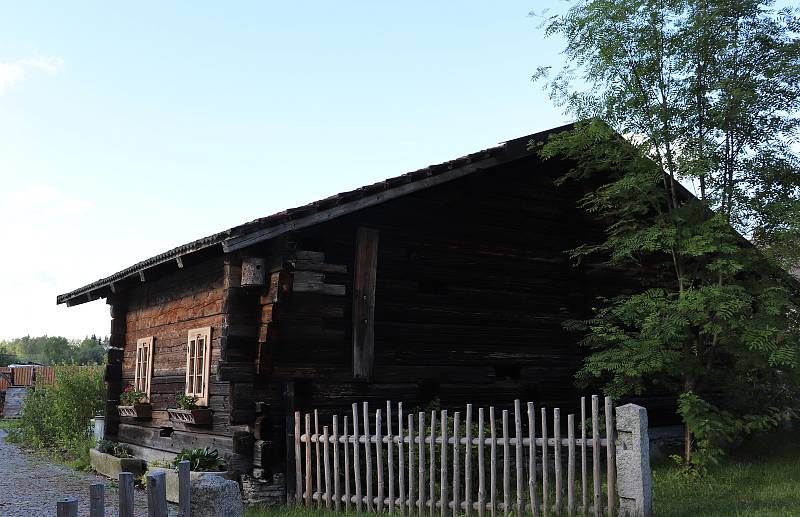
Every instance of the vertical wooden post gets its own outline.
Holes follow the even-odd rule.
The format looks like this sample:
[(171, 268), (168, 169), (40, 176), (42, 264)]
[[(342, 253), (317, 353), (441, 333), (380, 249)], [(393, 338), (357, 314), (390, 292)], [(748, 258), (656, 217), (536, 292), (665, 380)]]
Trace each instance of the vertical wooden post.
[(448, 467), (447, 452), (449, 447), (448, 436), (448, 414), (446, 410), (442, 410), (440, 419), (441, 437), (442, 442), (440, 451), (441, 455), (440, 476), (440, 515), (443, 517), (446, 515), (448, 507), (448, 477), (447, 473)]
[(490, 513), (491, 517), (496, 517), (497, 508), (496, 499), (497, 484), (496, 475), (497, 465), (496, 467), (497, 451), (497, 442), (494, 407), (490, 405), (489, 412), (490, 442)]
[(594, 513), (596, 517), (600, 516), (602, 512), (601, 485), (600, 445), (599, 424), (599, 400), (597, 395), (592, 395), (592, 428), (593, 468), (594, 496)]
[(465, 504), (466, 508), (465, 513), (466, 517), (470, 517), (472, 510), (472, 451), (473, 443), (472, 420), (472, 404), (467, 404), (466, 409), (466, 418), (465, 435), (466, 443), (464, 469), (465, 499)]
[(383, 443), (381, 409), (377, 409), (375, 419), (376, 450), (377, 480), (377, 512), (381, 513), (383, 509), (384, 499), (384, 493), (385, 489), (383, 473), (384, 468), (383, 461), (383, 453), (382, 449)]
[(529, 492), (529, 498), (531, 506), (531, 512), (534, 517), (539, 517), (539, 509), (536, 468), (536, 425), (535, 427), (536, 417), (535, 408), (533, 402), (527, 402), (529, 444), (529, 478), (528, 482)]
[(541, 408), (541, 421), (542, 443), (542, 500), (543, 510), (542, 514), (546, 517), (550, 514), (549, 499), (549, 457), (548, 459), (549, 452), (547, 414), (546, 408)]
[(503, 456), (503, 507), (505, 516), (509, 516), (511, 512), (510, 503), (510, 460), (509, 427), (508, 410), (502, 410)]
[(318, 414), (318, 410), (314, 409), (314, 432), (313, 437), (315, 453), (316, 504), (318, 509), (322, 507), (322, 470), (320, 448), (319, 418)]
[(582, 509), (583, 515), (588, 515), (589, 511), (588, 486), (587, 453), (587, 442), (586, 425), (586, 398), (582, 396), (580, 400), (581, 414), (581, 487)]
[(374, 502), (373, 500), (372, 473), (372, 453), (371, 438), (369, 422), (369, 413), (368, 402), (363, 403), (363, 420), (364, 426), (363, 431), (365, 442), (366, 480), (365, 478), (366, 494), (366, 505), (367, 511), (372, 511)]
[(350, 460), (349, 447), (350, 439), (348, 423), (348, 416), (345, 415), (343, 419), (344, 433), (343, 437), (344, 445), (344, 472), (345, 494), (345, 512), (349, 512), (351, 507), (351, 493), (350, 470)]
[(166, 477), (163, 471), (147, 473), (147, 489), (148, 511), (148, 517), (168, 517), (168, 510), (166, 496)]
[(105, 513), (105, 499), (104, 495), (105, 487), (104, 483), (92, 483), (90, 486), (90, 517), (104, 517)]
[(604, 404), (604, 413), (606, 425), (606, 433), (607, 445), (606, 449), (607, 455), (607, 506), (609, 515), (614, 515), (616, 493), (615, 478), (615, 457), (614, 428), (613, 405), (611, 397), (605, 397)]
[(485, 494), (485, 440), (484, 417), (484, 408), (480, 407), (478, 411), (478, 440), (479, 444), (478, 451), (478, 517), (485, 517), (485, 512), (486, 499)]
[(295, 412), (294, 417), (294, 449), (295, 471), (295, 485), (294, 504), (301, 504), (303, 494), (302, 481), (302, 467), (301, 444), (300, 438), (301, 434), (301, 417), (300, 412)]
[(364, 379), (371, 379), (374, 363), (374, 319), (376, 278), (379, 232), (375, 229), (359, 227), (356, 236), (355, 267), (353, 285), (352, 333), (353, 355), (353, 374), (355, 378)]
[[(415, 444), (414, 424), (413, 413), (408, 414), (408, 434), (409, 438), (408, 449), (408, 504), (409, 514), (422, 514), (422, 508), (418, 507), (416, 499), (414, 496), (415, 484), (415, 471), (414, 462), (415, 454), (414, 450)], [(424, 434), (424, 429), (418, 431)]]
[(181, 460), (178, 465), (179, 500), (179, 517), (190, 517), (191, 510), (191, 486), (190, 461), (186, 460)]
[(65, 497), (57, 502), (57, 517), (78, 517), (78, 502), (77, 498), (73, 497)]
[(310, 508), (312, 495), (312, 468), (311, 451), (312, 449), (311, 444), (310, 421), (310, 414), (306, 412), (305, 417), (305, 491), (304, 495), (306, 508)]
[(431, 429), (429, 445), (429, 515), (433, 516), (436, 509), (436, 493), (435, 489), (436, 471), (436, 454), (435, 450), (436, 434), (436, 411), (431, 411)]
[(425, 488), (425, 443), (426, 437), (425, 412), (419, 412), (418, 417), (419, 440), (418, 455), (418, 486), (419, 508), (420, 515), (424, 512), (426, 503)]
[(386, 415), (388, 443), (387, 444), (388, 488), (388, 496), (389, 502), (388, 513), (393, 514), (396, 502), (394, 494), (395, 483), (394, 464), (394, 436), (392, 432), (392, 418), (391, 401), (387, 401)]
[(338, 422), (338, 415), (334, 415), (332, 420), (333, 430), (333, 435), (332, 439), (333, 443), (333, 459), (334, 493), (335, 502), (334, 507), (335, 511), (339, 512), (341, 508), (340, 464), (339, 449), (340, 436)]
[(121, 472), (118, 477), (119, 485), (119, 517), (134, 517), (134, 477), (132, 473), (128, 472)]
[(362, 497), (360, 466), (360, 441), (358, 423), (358, 403), (352, 403), (353, 419), (353, 435), (354, 439), (353, 454), (353, 469), (355, 485), (356, 507), (357, 512), (361, 513), (363, 504)]
[(561, 433), (560, 412), (560, 408), (553, 409), (553, 435), (555, 443), (554, 448), (554, 461), (555, 493), (555, 514), (560, 516), (562, 509), (562, 498), (563, 494), (562, 479)]
[(460, 415), (459, 411), (454, 413), (453, 437), (454, 441), (453, 446), (453, 471), (452, 475), (453, 495), (453, 517), (457, 517), (461, 514), (460, 493), (461, 490), (460, 481)]
[(408, 509), (406, 502), (407, 495), (406, 491), (405, 478), (406, 474), (405, 470), (404, 439), (405, 439), (403, 430), (404, 426), (403, 415), (403, 408), (402, 403), (398, 403), (398, 467), (399, 481), (398, 485), (400, 505), (400, 509), (403, 516), (407, 515)]
[(516, 484), (516, 501), (517, 515), (522, 517), (524, 510), (524, 491), (523, 487), (524, 483), (523, 448), (522, 424), (521, 419), (521, 405), (520, 400), (514, 400), (514, 418), (516, 443), (515, 452)]
[(567, 420), (568, 448), (567, 486), (567, 507), (568, 515), (571, 517), (575, 514), (575, 499), (574, 495), (575, 475), (575, 444), (574, 421), (574, 415), (569, 413)]
[[(323, 441), (323, 454), (324, 476), (325, 480), (324, 491), (325, 505), (327, 510), (331, 510), (332, 496), (331, 476), (330, 461), (330, 454), (329, 431), (328, 426), (323, 426), (323, 433), (322, 437)], [(320, 498), (322, 498), (322, 494), (320, 494)]]

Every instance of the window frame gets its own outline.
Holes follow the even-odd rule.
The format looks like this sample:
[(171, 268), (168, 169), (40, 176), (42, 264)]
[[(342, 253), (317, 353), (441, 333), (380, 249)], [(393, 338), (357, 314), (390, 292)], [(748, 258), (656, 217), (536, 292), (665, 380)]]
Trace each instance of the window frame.
[[(196, 397), (196, 404), (199, 406), (208, 406), (208, 389), (210, 377), (211, 355), (211, 327), (203, 327), (189, 330), (187, 338), (187, 348), (185, 380), (185, 395)], [(197, 341), (202, 338), (203, 344), (202, 365), (198, 365)], [(202, 386), (200, 390), (196, 390), (196, 383), (198, 376), (198, 366), (200, 366), (200, 377), (202, 381)], [(192, 347), (194, 346), (194, 357)]]
[[(154, 336), (148, 336), (137, 340), (134, 367), (134, 388), (141, 390), (146, 394), (144, 401), (150, 403), (152, 373), (153, 371), (153, 358)], [(147, 361), (143, 366), (142, 361), (143, 357)]]

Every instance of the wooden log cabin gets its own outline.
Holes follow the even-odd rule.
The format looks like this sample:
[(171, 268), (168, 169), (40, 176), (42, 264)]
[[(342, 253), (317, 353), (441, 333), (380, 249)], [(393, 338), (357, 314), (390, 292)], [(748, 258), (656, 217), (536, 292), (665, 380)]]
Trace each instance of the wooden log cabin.
[[(404, 401), (412, 409), (438, 400), (442, 407), (509, 403), (517, 397), (552, 406), (573, 407), (577, 398), (573, 377), (582, 360), (576, 337), (561, 328), (565, 319), (586, 316), (598, 292), (612, 293), (637, 280), (636, 272), (614, 271), (588, 265), (573, 268), (564, 250), (601, 237), (604, 226), (576, 207), (580, 185), (554, 187), (553, 180), (564, 173), (567, 164), (542, 160), (527, 147), (558, 129), (508, 141), (496, 147), (263, 218), (173, 249), (57, 298), (58, 303), (75, 305), (105, 297), (111, 309), (111, 346), (107, 370), (108, 396), (106, 433), (147, 459), (173, 454), (185, 447), (216, 447), (248, 487), (282, 495), (289, 454), (287, 418), (294, 410), (317, 408), (341, 411), (355, 401)], [(122, 387), (134, 383), (146, 391), (153, 409), (151, 418), (118, 417), (117, 407)], [(196, 426), (169, 415), (177, 392), (194, 395), (211, 413), (210, 423)]]

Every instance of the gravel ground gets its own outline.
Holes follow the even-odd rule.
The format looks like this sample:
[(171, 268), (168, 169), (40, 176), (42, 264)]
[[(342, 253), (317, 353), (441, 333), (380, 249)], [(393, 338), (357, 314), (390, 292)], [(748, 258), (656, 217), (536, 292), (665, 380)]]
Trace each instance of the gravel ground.
[[(44, 458), (28, 453), (13, 445), (5, 442), (6, 433), (0, 430), (0, 517), (53, 517), (56, 513), (56, 502), (65, 496), (72, 496), (79, 499), (79, 516), (89, 516), (89, 487), (91, 483), (102, 482), (106, 484), (105, 500), (106, 504), (106, 516), (118, 516), (118, 493), (116, 482), (99, 476), (74, 471), (66, 466), (55, 464)], [(135, 516), (147, 516), (146, 492), (136, 489), (136, 503)], [(171, 508), (171, 515), (176, 511)]]

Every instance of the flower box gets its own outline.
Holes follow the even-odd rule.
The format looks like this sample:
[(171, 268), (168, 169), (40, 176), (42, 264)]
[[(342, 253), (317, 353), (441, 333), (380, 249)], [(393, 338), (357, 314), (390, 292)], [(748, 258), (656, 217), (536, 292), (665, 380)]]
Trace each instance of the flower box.
[(139, 477), (143, 471), (143, 460), (136, 458), (119, 458), (109, 454), (103, 453), (95, 449), (90, 449), (90, 464), (95, 471), (109, 478), (118, 479), (119, 472), (129, 472), (133, 473), (135, 477)]
[(212, 413), (209, 408), (201, 407), (191, 409), (175, 409), (171, 408), (167, 409), (170, 419), (175, 422), (193, 425), (206, 425), (211, 423)]
[(141, 420), (152, 419), (152, 405), (148, 403), (141, 403), (143, 404), (125, 405), (121, 405), (117, 406), (118, 412), (121, 417), (131, 417)]
[[(174, 503), (179, 503), (179, 481), (178, 474), (173, 468), (157, 467), (148, 467), (147, 472), (164, 472), (166, 480), (166, 491), (167, 501)], [(237, 480), (237, 475), (231, 471), (208, 472), (202, 471), (190, 471), (190, 481), (194, 481), (201, 478), (209, 476), (217, 476), (231, 480)], [(192, 493), (192, 497), (196, 494)], [(191, 491), (194, 492), (194, 487)], [(194, 484), (191, 482), (190, 486)]]

